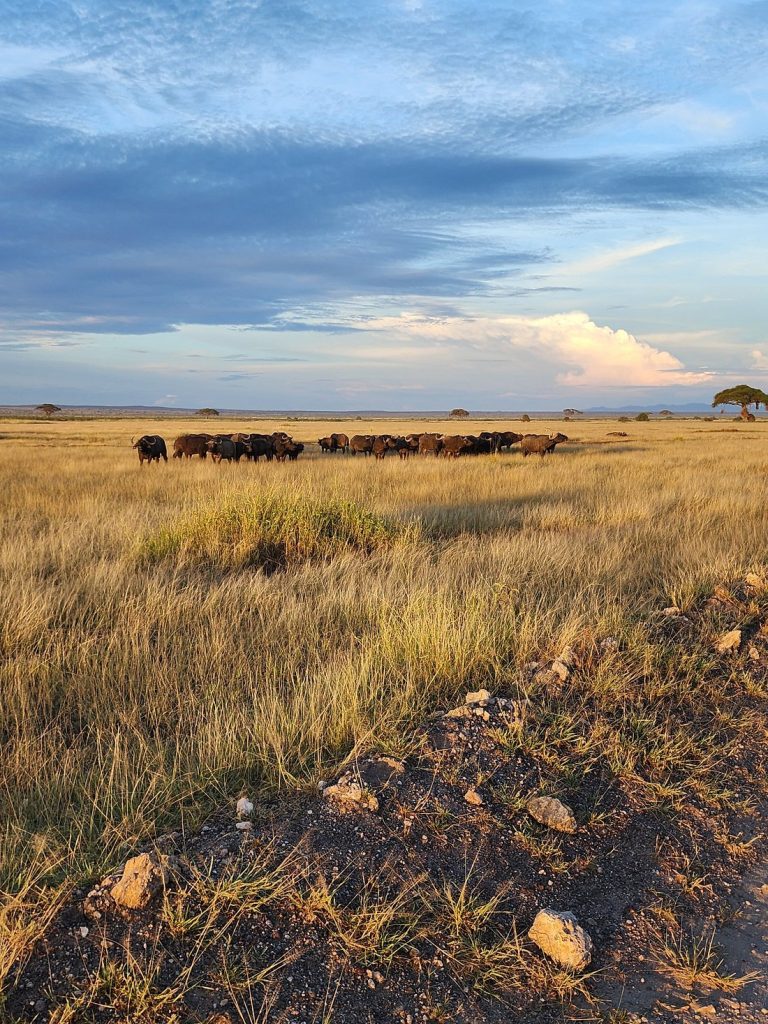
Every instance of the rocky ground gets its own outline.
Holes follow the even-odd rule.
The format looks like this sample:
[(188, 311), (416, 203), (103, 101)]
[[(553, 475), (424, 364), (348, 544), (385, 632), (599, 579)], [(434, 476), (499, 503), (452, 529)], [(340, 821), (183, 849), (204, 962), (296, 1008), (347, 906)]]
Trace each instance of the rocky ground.
[(767, 1020), (768, 890), (761, 881), (766, 802), (766, 681), (768, 677), (768, 604), (763, 577), (752, 576), (684, 610), (669, 607), (643, 626), (648, 663), (622, 656), (623, 640), (597, 636), (528, 666), (524, 678), (510, 679), (497, 693), (469, 692), (463, 704), (426, 721), (397, 749), (356, 757), (319, 790), (255, 805), (244, 795), (194, 837), (177, 832), (159, 838), (113, 874), (72, 892), (28, 957), (16, 964), (5, 1012), (14, 1021), (172, 1022), (308, 1024), (312, 1022), (426, 1022), (592, 1021)]

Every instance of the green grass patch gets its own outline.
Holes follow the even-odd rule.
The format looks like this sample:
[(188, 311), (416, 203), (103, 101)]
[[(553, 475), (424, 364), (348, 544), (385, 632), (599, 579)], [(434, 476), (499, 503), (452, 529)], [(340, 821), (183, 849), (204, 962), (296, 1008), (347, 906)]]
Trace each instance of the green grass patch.
[(230, 569), (255, 568), (273, 571), (310, 560), (329, 559), (347, 552), (357, 552), (367, 555), (392, 547), (414, 537), (417, 532), (415, 524), (403, 524), (381, 516), (353, 501), (334, 499), (325, 500), (268, 494), (238, 496), (221, 503), (203, 505), (168, 526), (164, 526), (145, 536), (140, 543), (138, 553), (140, 560), (155, 564), (168, 559)]

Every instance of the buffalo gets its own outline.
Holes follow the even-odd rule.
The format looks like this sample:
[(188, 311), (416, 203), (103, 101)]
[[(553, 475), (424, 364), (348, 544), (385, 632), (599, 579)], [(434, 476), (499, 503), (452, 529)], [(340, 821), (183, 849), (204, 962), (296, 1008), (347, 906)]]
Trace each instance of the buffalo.
[(275, 444), (273, 439), (269, 436), (256, 434), (250, 434), (246, 442), (247, 458), (257, 462), (262, 455), (268, 461), (272, 461), (275, 454)]
[(424, 433), (419, 436), (419, 453), (423, 455), (431, 454), (438, 456), (443, 446), (442, 436), (434, 433)]
[(132, 448), (137, 450), (140, 464), (142, 468), (145, 461), (151, 464), (154, 460), (158, 465), (161, 458), (166, 462), (168, 461), (166, 444), (164, 439), (158, 435), (143, 435), (139, 440), (132, 444)]
[(205, 434), (183, 434), (176, 438), (173, 445), (173, 459), (180, 459), (184, 457), (189, 458), (197, 456), (205, 460), (208, 452), (207, 445), (209, 440), (211, 440), (211, 435)]
[(332, 452), (336, 451), (338, 446), (334, 435), (331, 435), (318, 439), (318, 444), (322, 452)]
[(283, 435), (283, 439), (278, 437), (274, 442), (274, 452), (276, 460), (282, 463), (287, 458), (291, 461), (295, 461), (300, 453), (304, 450), (304, 445), (293, 441), (288, 435)]
[(348, 435), (344, 433), (335, 433), (330, 435), (331, 439), (336, 441), (336, 450), (340, 450), (345, 453), (349, 450), (350, 441)]
[(377, 439), (372, 435), (354, 435), (349, 442), (349, 450), (353, 456), (360, 452), (364, 453), (366, 456), (372, 453), (374, 441)]
[(456, 458), (463, 454), (468, 454), (473, 448), (473, 442), (469, 437), (460, 435), (443, 436), (443, 442), (440, 454), (447, 458)]
[(557, 445), (568, 440), (567, 436), (559, 432), (553, 435), (525, 435), (521, 442), (521, 447), (524, 458), (531, 454), (538, 454), (542, 457), (546, 454), (554, 452)]
[(387, 452), (396, 447), (396, 440), (390, 435), (380, 435), (374, 439), (372, 447), (372, 453), (377, 460), (383, 460)]
[(207, 448), (215, 462), (221, 463), (223, 461), (229, 462), (239, 460), (238, 450), (237, 445), (242, 443), (233, 441), (228, 437), (217, 437), (211, 439), (207, 444)]

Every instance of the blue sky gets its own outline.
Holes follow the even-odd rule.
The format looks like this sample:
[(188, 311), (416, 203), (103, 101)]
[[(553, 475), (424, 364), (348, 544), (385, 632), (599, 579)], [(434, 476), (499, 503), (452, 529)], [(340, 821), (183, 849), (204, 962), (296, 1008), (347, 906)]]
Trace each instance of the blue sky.
[(146, 0), (0, 0), (0, 403), (211, 405), (240, 408), (518, 409), (698, 401), (742, 379), (768, 388), (765, 237), (768, 226), (768, 3), (498, 2), (494, 0), (175, 0), (163, 3)]

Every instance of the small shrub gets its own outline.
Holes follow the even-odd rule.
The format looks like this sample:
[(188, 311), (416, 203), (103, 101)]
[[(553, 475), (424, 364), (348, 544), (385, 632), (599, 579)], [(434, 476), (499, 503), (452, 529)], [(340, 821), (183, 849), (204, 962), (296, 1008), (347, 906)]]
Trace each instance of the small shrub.
[(618, 422), (623, 423), (625, 423), (630, 422), (630, 418), (627, 416), (621, 416), (618, 418)]
[(528, 414), (524, 414), (521, 418), (522, 422), (527, 422), (525, 423), (531, 422), (531, 418)]
[(643, 422), (649, 422), (650, 418), (649, 414), (645, 412), (641, 412), (635, 417), (636, 421)]
[(170, 558), (231, 569), (251, 567), (273, 570), (313, 559), (330, 558), (349, 550), (370, 554), (376, 550), (390, 547), (415, 529), (386, 519), (352, 501), (291, 498), (268, 494), (239, 496), (217, 505), (203, 505), (171, 525), (162, 527), (142, 539), (138, 553), (140, 559), (155, 563)]

